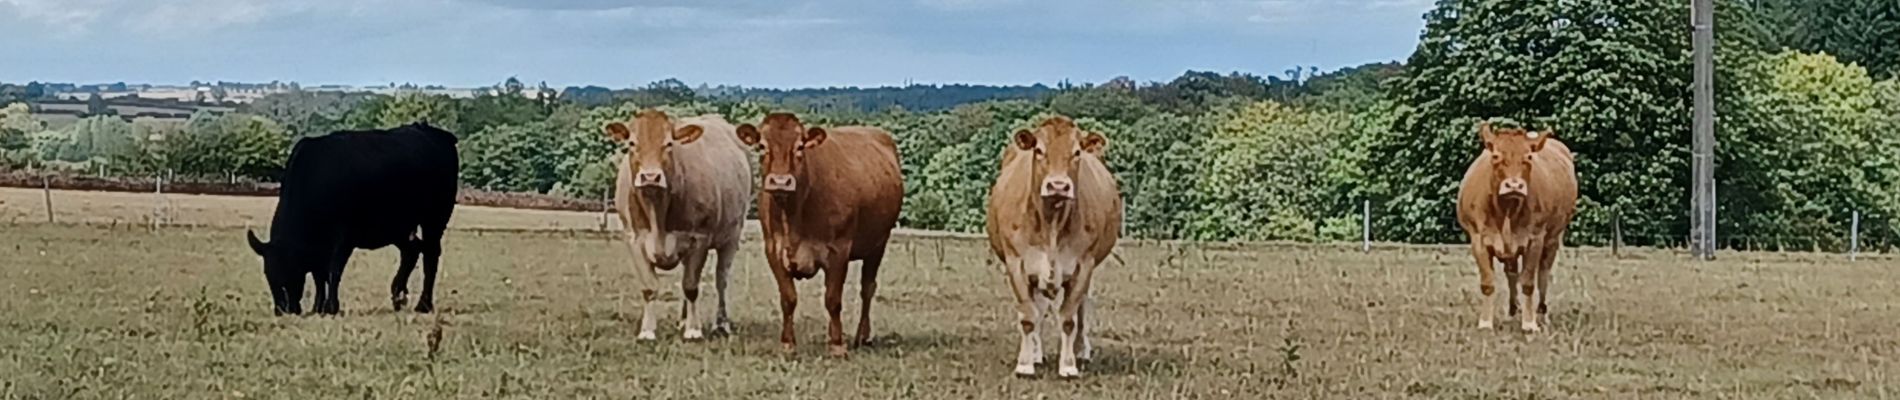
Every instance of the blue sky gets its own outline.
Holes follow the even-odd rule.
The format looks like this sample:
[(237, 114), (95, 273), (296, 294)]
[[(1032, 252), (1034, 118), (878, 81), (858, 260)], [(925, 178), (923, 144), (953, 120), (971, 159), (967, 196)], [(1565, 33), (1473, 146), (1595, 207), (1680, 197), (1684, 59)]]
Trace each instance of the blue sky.
[(560, 86), (592, 84), (620, 88), (671, 77), (692, 83), (785, 87), (897, 85), (905, 82), (1011, 84), (1102, 81), (1123, 74), (1141, 81), (1167, 80), (1189, 69), (1277, 74), (1294, 65), (1316, 65), (1324, 69), (1405, 58), (1415, 46), (1430, 0), (0, 0), (0, 81), (181, 83), (193, 80), (268, 81), (362, 84), (405, 82), (459, 86), (489, 85), (511, 76)]

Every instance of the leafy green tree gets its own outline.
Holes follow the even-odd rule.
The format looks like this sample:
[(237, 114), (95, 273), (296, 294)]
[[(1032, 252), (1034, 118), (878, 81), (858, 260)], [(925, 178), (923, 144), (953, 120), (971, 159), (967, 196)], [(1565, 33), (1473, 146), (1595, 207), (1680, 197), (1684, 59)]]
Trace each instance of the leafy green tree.
[(1761, 17), (1773, 23), (1778, 44), (1810, 53), (1824, 53), (1832, 55), (1844, 62), (1860, 65), (1876, 78), (1900, 77), (1900, 47), (1894, 44), (1900, 37), (1900, 2), (1888, 0), (1758, 0), (1746, 4), (1761, 11)]
[(223, 176), (227, 174), (270, 180), (277, 179), (283, 169), (292, 143), (288, 132), (274, 121), (257, 115), (235, 114), (217, 115), (202, 111), (193, 115), (177, 138), (167, 138), (165, 146), (170, 150), (167, 159), (171, 168), (181, 174), (208, 176)]
[(461, 135), (466, 134), (460, 130), (460, 113), (455, 100), (447, 96), (439, 95), (431, 95), (415, 92), (408, 92), (393, 96), (378, 96), (361, 103), (344, 116), (344, 125), (351, 129), (386, 129), (416, 123), (426, 123)]
[(557, 137), (544, 121), (521, 126), (513, 125), (496, 126), (475, 134), (460, 143), (462, 180), (465, 185), (491, 190), (544, 193), (553, 188), (563, 177), (556, 169), (560, 161), (546, 151), (557, 146)]
[[(1754, 247), (1771, 245), (1844, 249), (1848, 224), (1854, 211), (1881, 216), (1895, 215), (1900, 209), (1894, 189), (1900, 181), (1900, 156), (1891, 151), (1900, 141), (1883, 128), (1880, 90), (1862, 67), (1841, 63), (1831, 56), (1786, 52), (1763, 61), (1742, 85), (1744, 102), (1738, 114), (1749, 122), (1741, 129), (1726, 131), (1721, 140), (1724, 163), (1719, 171), (1723, 227), (1741, 238), (1729, 244)], [(1886, 218), (1869, 218), (1865, 229), (1888, 233), (1893, 228)]]
[(271, 94), (241, 106), (238, 111), (266, 117), (283, 125), (295, 137), (316, 136), (347, 128), (345, 121), (347, 115), (361, 104), (374, 96), (366, 93), (315, 92), (294, 89), (288, 92)]
[(116, 111), (110, 107), (106, 101), (96, 92), (90, 94), (86, 102), (87, 106), (87, 110), (86, 115), (91, 116), (116, 115)]
[(516, 94), (504, 94), (502, 95), (483, 95), (468, 99), (458, 101), (460, 109), (457, 113), (461, 124), (460, 128), (467, 130), (471, 133), (482, 132), (491, 127), (506, 125), (521, 125), (546, 120), (551, 109), (543, 103), (534, 99)]
[(1050, 99), (1049, 107), (1052, 112), (1076, 118), (1107, 119), (1130, 121), (1138, 120), (1153, 112), (1130, 90), (1104, 86), (1066, 90), (1058, 93)]
[(1328, 165), (1334, 154), (1351, 128), (1349, 116), (1341, 113), (1304, 111), (1272, 102), (1259, 102), (1242, 109), (1212, 115), (1212, 136), (1207, 139), (1200, 169), (1202, 177), (1195, 189), (1201, 208), (1192, 225), (1193, 237), (1202, 240), (1314, 240), (1318, 238), (1326, 204), (1332, 202), (1334, 193), (1324, 190)]
[(0, 108), (0, 169), (20, 168), (36, 160), (39, 156), (32, 149), (32, 144), (29, 135), (45, 130), (45, 123), (31, 115), (30, 107), (24, 103), (13, 103)]
[[(1579, 213), (1571, 230), (1573, 241), (1600, 242), (1609, 226), (1609, 204), (1629, 210), (1681, 210), (1687, 202), (1684, 189), (1689, 182), (1687, 89), (1690, 83), (1685, 3), (1661, 0), (1584, 0), (1561, 2), (1522, 0), (1462, 1), (1442, 0), (1426, 16), (1426, 30), (1415, 53), (1408, 59), (1404, 76), (1394, 80), (1394, 99), (1403, 106), (1391, 136), (1373, 146), (1373, 152), (1390, 160), (1379, 177), (1385, 211), (1377, 214), (1381, 237), (1420, 242), (1450, 242), (1462, 240), (1454, 220), (1454, 198), (1463, 172), (1480, 148), (1472, 127), (1482, 118), (1504, 117), (1529, 122), (1535, 129), (1554, 123), (1557, 136), (1576, 152), (1581, 194)], [(1630, 239), (1663, 238), (1686, 231), (1686, 212), (1625, 213), (1624, 230), (1641, 233)]]
[(1209, 129), (1203, 119), (1179, 116), (1171, 113), (1150, 114), (1112, 137), (1105, 157), (1108, 166), (1119, 179), (1126, 204), (1125, 221), (1130, 233), (1139, 237), (1163, 239), (1178, 239), (1192, 236), (1189, 228), (1195, 217), (1199, 205), (1194, 190), (1199, 187), (1202, 176), (1200, 169)]

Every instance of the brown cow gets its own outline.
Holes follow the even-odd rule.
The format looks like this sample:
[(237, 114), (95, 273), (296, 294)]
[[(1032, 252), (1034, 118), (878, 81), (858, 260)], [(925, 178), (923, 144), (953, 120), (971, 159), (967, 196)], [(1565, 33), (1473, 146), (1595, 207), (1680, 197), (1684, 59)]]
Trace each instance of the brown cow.
[(790, 113), (776, 113), (766, 116), (760, 126), (740, 125), (737, 133), (743, 142), (761, 149), (762, 188), (757, 200), (768, 263), (779, 288), (782, 317), (781, 342), (788, 353), (795, 348), (793, 315), (798, 299), (793, 279), (809, 279), (822, 271), (825, 276), (825, 304), (829, 317), (829, 355), (840, 357), (847, 356), (840, 316), (842, 292), (850, 261), (863, 261), (861, 273), (860, 313), (854, 345), (862, 346), (870, 343), (870, 309), (877, 287), (876, 278), (887, 243), (902, 207), (903, 185), (895, 142), (888, 132), (872, 127), (807, 128)]
[(616, 206), (624, 229), (624, 239), (640, 264), (638, 275), (644, 280), (641, 293), (645, 303), (638, 339), (655, 340), (656, 290), (660, 284), (655, 270), (671, 270), (682, 263), (683, 337), (689, 340), (703, 338), (697, 307), (700, 277), (710, 249), (719, 253), (716, 267), (717, 309), (713, 333), (730, 333), (731, 325), (727, 310), (727, 292), (730, 270), (739, 243), (750, 194), (751, 170), (736, 166), (745, 164), (745, 151), (737, 139), (732, 125), (716, 114), (675, 120), (659, 110), (640, 111), (631, 124), (609, 123), (604, 130), (615, 139), (628, 142), (629, 150), (617, 165)]
[(1076, 359), (1088, 360), (1093, 352), (1087, 336), (1086, 318), (1089, 286), (1094, 269), (1111, 254), (1121, 230), (1123, 211), (1118, 185), (1100, 158), (1108, 140), (1099, 134), (1081, 131), (1069, 118), (1058, 116), (1042, 121), (1035, 130), (1016, 131), (1012, 146), (1006, 148), (1000, 173), (990, 193), (986, 229), (993, 252), (1003, 264), (1016, 301), (1022, 334), (1015, 374), (1035, 375), (1035, 366), (1043, 360), (1040, 335), (1036, 328), (1042, 319), (1041, 313), (1059, 295), (1064, 296), (1059, 313), (1062, 331), (1058, 376), (1075, 378), (1081, 374)]
[[(1531, 132), (1516, 128), (1494, 129), (1486, 121), (1477, 127), (1485, 148), (1470, 166), (1463, 180), (1458, 199), (1459, 222), (1470, 238), (1471, 250), (1480, 272), (1480, 289), (1484, 296), (1478, 326), (1482, 329), (1492, 329), (1496, 312), (1493, 259), (1502, 264), (1508, 280), (1507, 289), (1515, 288), (1509, 301), (1511, 315), (1519, 315), (1519, 303), (1527, 309), (1521, 315), (1521, 330), (1528, 332), (1540, 331), (1539, 318), (1546, 316), (1551, 269), (1575, 210), (1578, 191), (1572, 153), (1563, 143), (1553, 138), (1551, 131)], [(1520, 263), (1525, 279), (1519, 280)]]

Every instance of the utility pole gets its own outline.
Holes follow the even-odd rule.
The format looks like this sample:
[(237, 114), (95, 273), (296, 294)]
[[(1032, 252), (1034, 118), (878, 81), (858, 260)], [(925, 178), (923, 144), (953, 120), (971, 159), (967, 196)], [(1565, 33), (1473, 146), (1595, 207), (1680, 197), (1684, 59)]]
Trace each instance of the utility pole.
[(1714, 16), (1712, 0), (1693, 0), (1692, 27), (1694, 75), (1693, 88), (1694, 95), (1693, 128), (1693, 175), (1691, 249), (1693, 256), (1699, 260), (1713, 260), (1716, 247), (1715, 216), (1716, 192), (1713, 177), (1714, 118), (1713, 78)]

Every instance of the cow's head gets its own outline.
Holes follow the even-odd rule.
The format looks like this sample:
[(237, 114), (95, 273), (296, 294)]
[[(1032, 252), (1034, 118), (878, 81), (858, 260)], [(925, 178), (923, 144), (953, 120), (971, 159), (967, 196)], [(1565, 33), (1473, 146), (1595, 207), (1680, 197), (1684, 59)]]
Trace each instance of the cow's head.
[(672, 151), (676, 146), (691, 143), (699, 139), (704, 132), (703, 126), (695, 125), (676, 126), (668, 115), (656, 109), (648, 109), (638, 113), (630, 125), (615, 121), (605, 126), (605, 132), (616, 141), (624, 142), (629, 152), (629, 162), (625, 165), (633, 174), (633, 186), (644, 191), (655, 191), (667, 188), (669, 184), (666, 167), (671, 161)]
[(1040, 195), (1049, 206), (1060, 206), (1074, 198), (1076, 192), (1074, 173), (1078, 168), (1084, 151), (1100, 156), (1108, 142), (1102, 135), (1081, 130), (1068, 117), (1056, 116), (1043, 121), (1033, 130), (1021, 130), (1015, 133), (1012, 144), (1016, 149), (1033, 152), (1032, 182), (1036, 182)]
[(823, 128), (815, 127), (807, 128), (791, 113), (774, 113), (767, 116), (759, 127), (746, 123), (737, 128), (738, 137), (746, 144), (762, 150), (760, 166), (763, 174), (762, 190), (775, 196), (785, 196), (795, 193), (804, 179), (804, 152), (824, 144), (828, 136)]
[(1533, 132), (1518, 128), (1493, 129), (1488, 121), (1479, 124), (1478, 130), (1490, 162), (1492, 170), (1491, 176), (1499, 198), (1506, 205), (1516, 204), (1530, 196), (1530, 179), (1535, 153), (1541, 150), (1552, 133), (1549, 129), (1543, 132)]
[(247, 230), (247, 239), (250, 247), (255, 253), (263, 258), (263, 271), (272, 296), (275, 313), (279, 315), (288, 314), (296, 315), (302, 313), (301, 304), (306, 274), (302, 271), (308, 271), (299, 265), (300, 259), (284, 252), (290, 250), (285, 246), (277, 246), (259, 240), (253, 232)]

